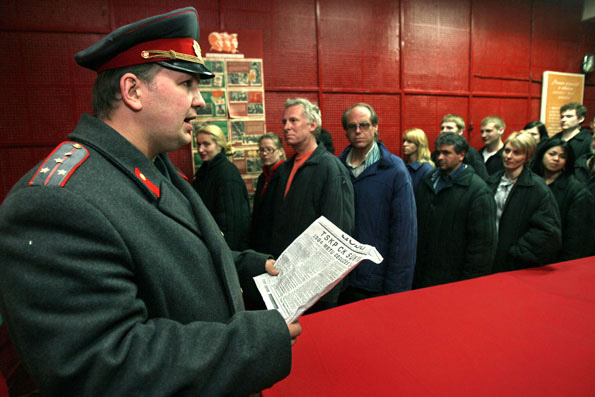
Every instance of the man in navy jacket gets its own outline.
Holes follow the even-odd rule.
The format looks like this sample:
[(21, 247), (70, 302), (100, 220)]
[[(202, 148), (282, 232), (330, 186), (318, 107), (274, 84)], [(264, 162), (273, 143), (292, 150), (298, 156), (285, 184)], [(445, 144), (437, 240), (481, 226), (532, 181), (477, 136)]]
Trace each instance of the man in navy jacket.
[(349, 286), (342, 294), (340, 303), (347, 303), (370, 297), (404, 291), (411, 289), (416, 255), (417, 228), (415, 200), (410, 176), (402, 160), (389, 152), (381, 142), (377, 142), (378, 130), (378, 116), (370, 104), (358, 103), (346, 110), (342, 118), (343, 127), (351, 144), (339, 157), (349, 172), (354, 187), (355, 199), (355, 228), (354, 237), (359, 241), (376, 247), (384, 258), (383, 263), (377, 264), (370, 261), (363, 261), (349, 275)]

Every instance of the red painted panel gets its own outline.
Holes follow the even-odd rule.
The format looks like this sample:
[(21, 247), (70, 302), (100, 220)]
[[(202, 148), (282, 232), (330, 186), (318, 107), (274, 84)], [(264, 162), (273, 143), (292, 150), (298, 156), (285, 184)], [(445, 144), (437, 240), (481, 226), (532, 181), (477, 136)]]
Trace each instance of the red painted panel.
[(377, 56), (368, 56), (363, 64), (362, 72), (363, 84), (362, 91), (378, 89), (379, 90), (393, 92), (399, 89), (399, 61), (397, 57)]
[(491, 93), (501, 93), (505, 95), (515, 94), (522, 95), (529, 95), (529, 82), (527, 78), (526, 81), (508, 80), (504, 80), (497, 78), (484, 78), (474, 77), (472, 81), (472, 91), (482, 93), (488, 92)]
[(583, 36), (585, 31), (593, 32), (593, 28), (581, 22), (582, 8), (583, 1), (577, 0), (572, 0), (561, 2), (553, 0), (534, 2), (534, 62), (533, 74), (541, 79), (542, 72), (547, 70), (576, 73), (580, 73), (580, 63), (584, 54), (584, 47), (582, 38), (591, 43), (595, 42), (594, 35)]
[(468, 91), (469, 55), (469, 1), (452, 1), (445, 5), (435, 0), (424, 0), (420, 1), (404, 0), (403, 5), (404, 18), (403, 49), (403, 74), (404, 88), (412, 88), (430, 90)]
[(270, 57), (266, 57), (263, 63), (263, 72), (266, 90), (280, 88), (293, 88), (298, 89), (302, 87), (314, 88), (318, 86), (318, 74), (317, 57), (315, 51), (303, 51), (281, 50), (276, 52), (279, 56)]
[(92, 92), (93, 88), (91, 84), (86, 86), (81, 86), (77, 87), (72, 99), (75, 111), (71, 116), (72, 120), (76, 123), (82, 113), (86, 113), (93, 114), (92, 103)]
[(73, 52), (69, 44), (69, 35), (57, 33), (33, 33), (26, 32), (19, 34), (19, 38), (22, 56), (22, 65), (28, 72), (26, 83), (50, 84), (51, 85), (62, 84), (70, 82), (70, 76), (69, 72), (74, 63)]
[(556, 0), (542, 0), (533, 2), (534, 20), (534, 34), (536, 38), (547, 38), (557, 40), (567, 40), (572, 41), (580, 37), (581, 31), (581, 20), (583, 8), (583, 0), (566, 0), (562, 1)]
[[(219, 12), (217, 8), (207, 8), (206, 6), (212, 2), (202, 2), (199, 7), (199, 5), (193, 5), (197, 10), (199, 17), (199, 25), (201, 30), (212, 31), (220, 31), (220, 16)], [(212, 6), (216, 6), (216, 2), (213, 2)], [(202, 50), (206, 54), (206, 48)]]
[(164, 13), (180, 8), (186, 7), (190, 5), (188, 1), (180, 0), (145, 0), (141, 2), (132, 0), (120, 0), (116, 1), (110, 1), (109, 4), (113, 4), (112, 10), (115, 27), (117, 27), (132, 23), (145, 18)]
[(23, 36), (23, 33), (15, 32), (3, 32), (0, 35), (0, 74), (3, 78), (3, 82), (7, 78), (11, 81), (24, 81), (25, 79), (27, 69), (25, 67), (22, 52), (22, 42), (20, 38)]
[(496, 77), (519, 78), (527, 78), (529, 73), (530, 57), (531, 9), (531, 2), (519, 2), (515, 0), (501, 0), (481, 1), (475, 0), (473, 4), (473, 40), (473, 49), (472, 53), (473, 71), (474, 75)]
[(470, 0), (451, 0), (447, 1), (439, 0), (402, 0), (402, 5), (407, 21), (411, 23), (420, 24), (434, 25), (443, 27), (458, 28), (469, 25), (469, 18)]
[(0, 202), (3, 202), (5, 196), (12, 187), (19, 179), (39, 162), (47, 156), (55, 146), (42, 147), (20, 148), (0, 148), (0, 157), (2, 161), (0, 164)]
[(267, 12), (271, 10), (271, 6), (272, 0), (226, 0), (221, 2), (221, 5), (226, 9), (233, 12), (241, 10), (248, 10), (260, 12)]
[(54, 0), (50, 2), (39, 0), (3, 0), (0, 15), (0, 26), (7, 30), (44, 31), (48, 32), (59, 31), (78, 31), (110, 32), (109, 18), (109, 3), (104, 0), (87, 0), (83, 1), (63, 0)]
[(534, 99), (532, 100), (531, 101), (531, 108), (529, 116), (528, 114), (528, 119), (527, 123), (531, 121), (535, 121), (540, 120), (541, 104), (541, 100), (539, 99)]
[(542, 75), (537, 76), (533, 74), (533, 79), (540, 81), (538, 82), (533, 82), (531, 85), (531, 95), (534, 97), (541, 97), (542, 87), (542, 82), (541, 84), (542, 76)]
[[(322, 53), (320, 59), (321, 67), (323, 71), (321, 77), (321, 85), (327, 89), (335, 89), (339, 88), (346, 89), (364, 89), (364, 81), (368, 81), (367, 76), (365, 77), (362, 72), (365, 61), (354, 54), (328, 54)], [(372, 80), (374, 78), (370, 76)]]
[(71, 132), (75, 125), (76, 121), (72, 116), (75, 111), (72, 100), (72, 92), (70, 88), (54, 87), (50, 90), (45, 89), (43, 86), (33, 87), (37, 94), (30, 97), (29, 102), (31, 109), (35, 115), (30, 121), (33, 135), (28, 142), (50, 143), (63, 141), (67, 134)]
[(595, 101), (595, 87), (594, 85), (590, 85), (585, 87), (584, 95), (584, 99), (587, 100), (591, 101)]
[(314, 87), (318, 85), (318, 63), (316, 51), (316, 24), (314, 3), (308, 2), (295, 10), (295, 2), (279, 2), (274, 9), (274, 13), (271, 19), (272, 30), (274, 33), (269, 43), (265, 43), (265, 61), (263, 66), (265, 70), (266, 88), (283, 87)]
[[(324, 88), (335, 89), (340, 88), (364, 90), (378, 88), (385, 90), (398, 89), (399, 82), (398, 77), (399, 58), (398, 31), (399, 22), (398, 15), (398, 3), (378, 1), (372, 2), (366, 2), (333, 0), (320, 3), (320, 12), (321, 84)], [(372, 64), (380, 58), (384, 61), (380, 66)]]
[[(6, 147), (6, 145), (14, 145), (18, 143), (29, 143), (36, 138), (31, 136), (30, 117), (32, 113), (29, 107), (28, 101), (29, 97), (29, 89), (25, 88), (21, 85), (13, 84), (4, 84), (2, 91), (2, 112), (0, 112), (0, 143), (1, 147)], [(4, 158), (0, 163), (1, 164), (7, 163)]]

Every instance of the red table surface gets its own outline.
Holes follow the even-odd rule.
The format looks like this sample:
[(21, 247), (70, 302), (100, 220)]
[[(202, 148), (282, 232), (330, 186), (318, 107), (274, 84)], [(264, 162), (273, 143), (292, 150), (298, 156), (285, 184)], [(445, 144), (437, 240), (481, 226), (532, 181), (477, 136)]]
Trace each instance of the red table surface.
[(498, 274), (461, 282), (370, 299), (301, 318), (303, 332), (293, 350), (293, 367), (290, 376), (263, 392), (263, 397), (282, 396), (389, 396), (467, 395), (490, 396), (595, 396), (595, 256), (543, 267)]

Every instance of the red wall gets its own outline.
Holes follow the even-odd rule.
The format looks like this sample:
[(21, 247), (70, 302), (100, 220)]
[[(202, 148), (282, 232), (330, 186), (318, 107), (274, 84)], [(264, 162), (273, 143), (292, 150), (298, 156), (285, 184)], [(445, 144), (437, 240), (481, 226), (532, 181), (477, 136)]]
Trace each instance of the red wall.
[[(193, 1), (58, 0), (50, 2), (38, 0), (4, 0), (0, 10), (0, 73), (2, 84), (0, 97), (0, 201), (20, 177), (71, 131), (82, 112), (91, 112), (90, 99), (95, 74), (75, 65), (73, 55), (116, 27), (171, 9), (192, 5), (199, 10), (201, 28), (220, 31), (261, 30), (263, 41), (267, 128), (280, 134), (283, 103), (287, 97), (303, 96), (319, 103), (323, 116), (323, 126), (333, 134), (338, 152), (347, 145), (339, 118), (346, 107), (358, 101), (368, 102), (377, 110), (380, 120), (380, 137), (394, 153), (401, 154), (400, 133), (407, 128), (419, 127), (425, 130), (432, 142), (436, 136), (440, 119), (446, 113), (459, 113), (476, 127), (470, 141), (477, 149), (482, 145), (478, 132), (480, 119), (491, 114), (501, 115), (512, 131), (539, 117), (542, 71), (547, 70), (579, 73), (583, 54), (595, 52), (595, 22), (580, 22), (583, 2), (579, 0), (387, 0), (247, 0)], [(587, 77), (584, 104), (590, 108), (589, 119), (595, 114), (595, 76)], [(171, 154), (174, 161), (185, 173), (192, 174), (188, 147)]]

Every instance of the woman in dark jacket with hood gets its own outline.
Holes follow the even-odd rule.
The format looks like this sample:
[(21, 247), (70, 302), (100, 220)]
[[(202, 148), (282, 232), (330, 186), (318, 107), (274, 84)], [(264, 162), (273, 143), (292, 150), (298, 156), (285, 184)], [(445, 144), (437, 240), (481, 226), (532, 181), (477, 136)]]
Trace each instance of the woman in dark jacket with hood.
[(594, 198), (585, 186), (574, 177), (574, 150), (565, 140), (554, 138), (547, 141), (540, 147), (534, 161), (533, 170), (537, 175), (542, 176), (555, 197), (560, 212), (562, 232), (562, 248), (556, 261), (563, 261), (590, 256), (594, 249), (595, 243), (595, 225)]
[(536, 141), (529, 133), (515, 132), (506, 140), (502, 156), (504, 168), (489, 177), (488, 183), (494, 194), (497, 209), (498, 229), (498, 243), (493, 268), (493, 272), (515, 270), (548, 264), (556, 260), (561, 243), (560, 215), (553, 195), (543, 180), (528, 169), (528, 164), (535, 151)]

